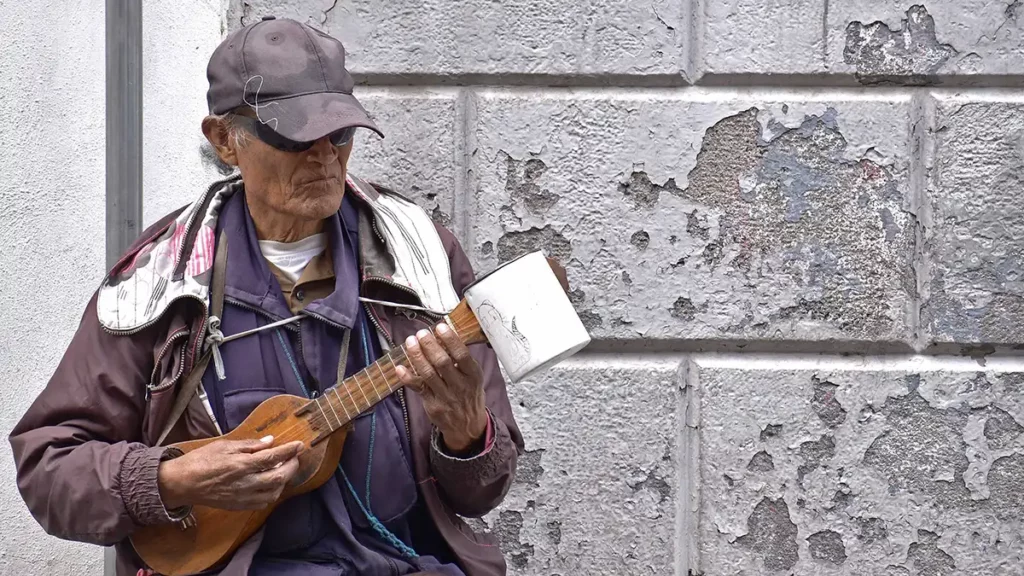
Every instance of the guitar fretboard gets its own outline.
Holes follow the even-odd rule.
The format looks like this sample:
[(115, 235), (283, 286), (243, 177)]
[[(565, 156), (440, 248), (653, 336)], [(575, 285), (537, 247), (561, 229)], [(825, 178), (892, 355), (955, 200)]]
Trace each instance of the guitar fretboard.
[[(390, 395), (402, 385), (398, 377), (396, 367), (401, 365), (411, 370), (404, 345), (393, 348), (375, 362), (326, 391), (320, 396), (310, 401), (294, 414), (298, 417), (306, 417), (318, 435), (310, 444), (317, 444)], [(466, 346), (487, 341), (477, 320), (464, 298), (444, 320)]]
[(315, 444), (352, 421), (360, 414), (371, 408), (402, 386), (396, 370), (397, 365), (407, 365), (408, 359), (404, 345), (391, 350), (359, 372), (349, 377), (343, 382), (326, 390), (323, 394), (312, 400), (299, 411), (297, 415), (307, 414), (313, 424), (323, 431), (313, 442)]

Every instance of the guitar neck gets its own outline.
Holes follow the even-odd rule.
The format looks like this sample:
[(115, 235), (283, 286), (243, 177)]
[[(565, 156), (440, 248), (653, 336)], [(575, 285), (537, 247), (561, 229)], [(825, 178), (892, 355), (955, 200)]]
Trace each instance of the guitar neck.
[[(397, 373), (397, 366), (410, 367), (405, 345), (392, 348), (375, 362), (331, 388), (296, 411), (295, 416), (309, 419), (317, 436), (311, 440), (311, 445), (317, 444), (345, 426), (361, 414), (373, 407), (402, 386)], [(464, 299), (444, 320), (466, 345), (486, 341), (478, 322)]]

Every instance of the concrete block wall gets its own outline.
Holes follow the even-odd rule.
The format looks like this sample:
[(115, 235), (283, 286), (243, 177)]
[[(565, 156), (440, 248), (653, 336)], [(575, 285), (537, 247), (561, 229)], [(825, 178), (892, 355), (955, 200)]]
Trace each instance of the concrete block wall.
[(509, 387), (527, 442), (517, 482), (500, 510), (474, 523), (496, 534), (513, 574), (848, 575), (1024, 574), (1024, 401), (1021, 396), (1024, 220), (1020, 197), (1024, 182), (1024, 5), (1017, 1), (940, 0), (879, 2), (662, 0), (565, 2), (231, 0), (226, 17), (231, 28), (268, 14), (293, 17), (331, 31), (345, 41), (360, 95), (388, 137), (359, 139), (351, 169), (413, 196), (459, 236), (475, 265), (484, 271), (527, 250), (542, 248), (567, 264), (575, 306), (596, 340), (588, 350), (547, 373)]
[[(268, 13), (291, 16), (329, 30), (345, 40), (359, 95), (387, 133), (385, 141), (361, 135), (351, 169), (417, 198), (435, 218), (454, 229), (480, 271), (537, 247), (565, 261), (573, 287), (572, 299), (596, 340), (591, 348), (555, 369), (509, 388), (527, 443), (516, 483), (501, 509), (473, 523), (497, 536), (514, 575), (624, 574), (761, 575), (1014, 575), (1024, 573), (1024, 363), (1022, 359), (1024, 212), (1018, 203), (1024, 178), (1024, 4), (1016, 0), (941, 0), (837, 3), (826, 0), (590, 0), (586, 2), (406, 0), (196, 0), (185, 3), (145, 3), (146, 221), (189, 201), (214, 174), (198, 155), (207, 57), (224, 32)], [(103, 270), (102, 4), (81, 2), (0, 8), (17, 44), (0, 58), (8, 99), (0, 98), (8, 175), (0, 187), (0, 293), (9, 304), (0, 315), (1, 433), (6, 434), (48, 377)], [(102, 551), (45, 538), (19, 502), (8, 445), (0, 442), (0, 574), (101, 573)]]

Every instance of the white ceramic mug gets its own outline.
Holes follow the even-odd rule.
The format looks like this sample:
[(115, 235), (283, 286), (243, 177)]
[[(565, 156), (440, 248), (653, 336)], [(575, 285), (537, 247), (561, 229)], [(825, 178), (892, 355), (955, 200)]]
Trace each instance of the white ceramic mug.
[(509, 378), (514, 382), (555, 365), (585, 347), (592, 340), (542, 252), (537, 250), (506, 263), (480, 279), (465, 290), (465, 297)]

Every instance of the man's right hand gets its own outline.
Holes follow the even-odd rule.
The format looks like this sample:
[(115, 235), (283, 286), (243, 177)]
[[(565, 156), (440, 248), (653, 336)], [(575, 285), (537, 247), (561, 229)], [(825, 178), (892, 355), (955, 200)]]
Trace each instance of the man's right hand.
[(273, 447), (273, 437), (267, 437), (260, 440), (217, 440), (181, 456), (161, 463), (158, 472), (158, 485), (165, 508), (173, 509), (189, 505), (199, 505), (230, 510), (252, 510), (264, 508), (278, 499), (299, 468), (298, 456), (303, 450), (304, 443), (297, 441)]

